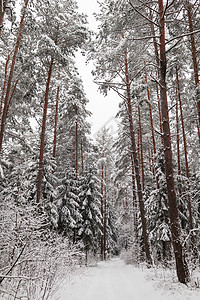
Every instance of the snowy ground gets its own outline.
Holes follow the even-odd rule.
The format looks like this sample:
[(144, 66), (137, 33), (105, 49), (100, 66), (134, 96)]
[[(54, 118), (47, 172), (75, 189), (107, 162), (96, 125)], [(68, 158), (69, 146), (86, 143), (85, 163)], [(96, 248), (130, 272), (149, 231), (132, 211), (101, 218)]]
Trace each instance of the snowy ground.
[(200, 289), (195, 289), (189, 288), (177, 282), (177, 280), (170, 275), (164, 274), (162, 270), (142, 269), (136, 268), (130, 265), (126, 265), (121, 259), (113, 259), (109, 261), (98, 263), (97, 267), (88, 268), (85, 274), (79, 276), (75, 276), (60, 289), (58, 293), (51, 298), (51, 300), (128, 300), (200, 300)]

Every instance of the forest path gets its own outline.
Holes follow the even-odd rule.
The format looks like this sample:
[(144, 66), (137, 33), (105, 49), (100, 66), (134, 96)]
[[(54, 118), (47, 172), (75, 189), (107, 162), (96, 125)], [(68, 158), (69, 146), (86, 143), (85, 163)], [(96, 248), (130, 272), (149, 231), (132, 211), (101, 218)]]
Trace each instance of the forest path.
[[(130, 265), (126, 265), (122, 260), (116, 258), (109, 261), (98, 263), (97, 267), (90, 268), (87, 270), (87, 274), (80, 276), (76, 276), (60, 290), (58, 294), (51, 299), (54, 300), (123, 300), (178, 300), (177, 295), (172, 294), (164, 295), (164, 290), (155, 290), (152, 281), (148, 281), (145, 279), (147, 272), (134, 267)], [(185, 297), (189, 300), (195, 298)]]

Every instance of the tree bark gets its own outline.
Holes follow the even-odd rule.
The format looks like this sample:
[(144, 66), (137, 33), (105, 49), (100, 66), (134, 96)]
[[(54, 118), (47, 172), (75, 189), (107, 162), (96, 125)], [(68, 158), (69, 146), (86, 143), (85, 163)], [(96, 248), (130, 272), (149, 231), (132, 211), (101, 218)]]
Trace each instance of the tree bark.
[[(101, 196), (102, 194), (101, 201), (101, 222), (103, 227), (104, 221), (104, 210), (103, 205), (104, 197), (103, 199), (104, 195), (104, 167), (102, 163), (101, 170)], [(104, 233), (101, 237), (101, 258), (103, 261), (104, 257)], [(104, 157), (104, 153), (102, 153), (102, 157)]]
[[(198, 90), (199, 84), (199, 79), (198, 68), (196, 54), (196, 47), (195, 43), (194, 34), (191, 34), (190, 37), (191, 42), (192, 54), (193, 64), (194, 72), (195, 82), (197, 90), (197, 100), (198, 118), (198, 129), (200, 125), (200, 91)], [(191, 5), (189, 0), (186, 0), (187, 6), (188, 19), (189, 23), (189, 28), (191, 33), (193, 32), (193, 25), (191, 11)]]
[[(181, 170), (180, 153), (180, 141), (179, 126), (179, 122), (178, 105), (178, 90), (176, 86), (176, 132), (177, 148), (177, 158), (178, 172), (178, 176), (182, 175), (181, 174)], [(182, 192), (180, 185), (178, 187), (179, 195), (181, 198)], [(179, 180), (178, 181), (179, 183)]]
[(192, 210), (191, 205), (190, 188), (190, 183), (189, 166), (188, 159), (187, 144), (185, 130), (184, 122), (183, 117), (182, 103), (181, 99), (180, 88), (178, 72), (177, 66), (176, 68), (176, 80), (178, 95), (179, 104), (180, 110), (181, 122), (182, 126), (182, 130), (184, 146), (185, 163), (186, 169), (186, 174), (188, 181), (188, 202), (189, 220), (190, 230), (194, 229), (193, 228)]
[(128, 110), (129, 124), (132, 152), (133, 157), (134, 161), (135, 172), (136, 176), (137, 190), (138, 195), (141, 218), (143, 232), (144, 246), (146, 256), (146, 260), (149, 265), (153, 264), (152, 263), (152, 260), (150, 252), (150, 247), (148, 239), (147, 228), (146, 220), (144, 203), (143, 199), (141, 183), (139, 169), (138, 158), (136, 148), (135, 135), (133, 126), (132, 109), (130, 90), (129, 73), (128, 69), (127, 52), (125, 52), (125, 70), (126, 84), (127, 100)]
[(1, 96), (0, 111), (0, 118), (2, 114), (2, 109), (4, 97), (6, 86), (7, 74), (8, 64), (10, 59), (10, 55), (9, 53), (7, 60), (6, 59), (5, 69), (4, 82)]
[[(57, 138), (57, 129), (58, 117), (58, 113), (59, 99), (60, 87), (59, 84), (57, 88), (56, 101), (55, 117), (54, 128), (54, 134), (53, 149), (53, 158), (57, 157), (56, 156), (56, 152)], [(60, 78), (60, 74), (59, 72), (58, 79)]]
[(26, 10), (28, 3), (29, 0), (26, 0), (24, 8), (24, 12), (21, 18), (20, 26), (17, 40), (14, 52), (11, 66), (8, 81), (7, 86), (6, 93), (4, 101), (4, 108), (1, 122), (0, 139), (0, 153), (2, 149), (3, 138), (4, 134), (4, 130), (6, 121), (7, 113), (7, 109), (9, 98), (11, 87), (13, 75), (15, 64), (17, 54), (21, 37), (23, 25), (24, 18), (25, 16)]
[[(145, 70), (145, 78), (147, 90), (147, 94), (149, 105), (150, 124), (151, 126), (151, 133), (153, 148), (153, 155), (154, 153), (153, 162), (154, 162), (153, 166), (153, 170), (155, 170), (156, 154), (156, 147), (154, 131), (153, 118), (152, 113), (151, 102), (150, 93), (149, 89), (147, 76), (146, 69)], [(158, 178), (156, 175), (156, 179), (157, 189), (159, 189), (159, 185)], [(155, 174), (155, 171), (154, 172)]]
[(175, 189), (173, 169), (172, 160), (172, 156), (171, 141), (169, 120), (168, 107), (166, 85), (166, 73), (167, 65), (165, 45), (165, 13), (163, 4), (163, 0), (158, 0), (159, 11), (160, 27), (160, 89), (161, 105), (162, 117), (163, 135), (164, 149), (165, 167), (167, 187), (169, 212), (172, 238), (172, 241), (176, 263), (176, 267), (178, 279), (181, 283), (187, 283), (189, 280), (189, 273), (188, 268), (186, 262), (184, 258), (183, 249), (181, 242), (181, 229), (179, 220)]
[(107, 231), (107, 227), (106, 229), (107, 221), (107, 185), (106, 187), (107, 181), (107, 176), (106, 167), (105, 165), (104, 176), (104, 240), (103, 251), (104, 259), (105, 261), (107, 257), (106, 256), (106, 247)]
[(49, 69), (47, 82), (46, 86), (45, 97), (43, 115), (42, 128), (41, 135), (40, 144), (40, 148), (39, 167), (38, 177), (37, 190), (37, 199), (36, 201), (39, 206), (41, 195), (42, 178), (43, 168), (43, 164), (44, 146), (45, 137), (46, 121), (47, 116), (48, 98), (49, 90), (51, 77), (53, 66), (54, 59), (52, 56)]
[(144, 168), (143, 150), (143, 143), (142, 134), (141, 119), (141, 114), (139, 104), (138, 107), (138, 111), (139, 127), (139, 141), (140, 147), (139, 147), (141, 155), (141, 166), (142, 178), (142, 182), (143, 192), (145, 188), (145, 183)]

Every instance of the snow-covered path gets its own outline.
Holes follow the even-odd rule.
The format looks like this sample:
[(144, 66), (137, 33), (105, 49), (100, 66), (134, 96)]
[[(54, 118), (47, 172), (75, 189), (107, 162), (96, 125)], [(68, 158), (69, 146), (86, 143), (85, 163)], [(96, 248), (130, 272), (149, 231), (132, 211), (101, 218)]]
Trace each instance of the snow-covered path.
[(89, 268), (85, 275), (75, 277), (60, 290), (58, 294), (53, 297), (52, 300), (128, 300), (176, 300), (180, 299), (185, 300), (193, 300), (200, 299), (200, 295), (190, 291), (182, 285), (178, 286), (188, 290), (186, 293), (182, 291), (177, 294), (177, 290), (173, 291), (169, 294), (166, 290), (166, 288), (156, 289), (151, 281), (146, 280), (147, 271), (143, 271), (130, 265), (126, 265), (122, 260), (117, 259), (113, 259), (110, 261), (99, 263), (97, 267)]

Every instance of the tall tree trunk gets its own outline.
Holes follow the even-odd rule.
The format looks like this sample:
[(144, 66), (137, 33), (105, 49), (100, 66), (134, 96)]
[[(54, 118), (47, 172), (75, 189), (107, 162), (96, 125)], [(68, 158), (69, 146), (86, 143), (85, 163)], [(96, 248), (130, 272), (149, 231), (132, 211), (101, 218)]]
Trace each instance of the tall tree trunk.
[[(54, 126), (54, 134), (53, 149), (53, 158), (57, 157), (56, 156), (56, 152), (57, 138), (57, 129), (58, 117), (58, 113), (59, 99), (60, 87), (59, 84), (57, 88), (56, 101), (55, 117)], [(58, 79), (60, 78), (60, 72), (59, 70)]]
[[(155, 56), (157, 67), (157, 72), (159, 78), (160, 76), (159, 74), (160, 70), (160, 58), (158, 49), (158, 45), (156, 39), (155, 31), (154, 26), (155, 25), (151, 22), (151, 30), (153, 37), (154, 50)], [(162, 133), (162, 120), (160, 104), (159, 93), (158, 87), (158, 83), (156, 83), (157, 98), (158, 102), (158, 109), (160, 124), (161, 141), (161, 144), (163, 144)], [(153, 18), (152, 16), (152, 12), (150, 9), (150, 17), (151, 21)]]
[(83, 143), (81, 140), (81, 162), (82, 176), (84, 176), (84, 160), (83, 147)]
[[(151, 126), (151, 133), (153, 148), (153, 157), (154, 155), (153, 160), (154, 164), (153, 165), (154, 175), (155, 173), (155, 169), (156, 153), (156, 147), (154, 131), (153, 118), (152, 113), (151, 102), (150, 93), (149, 89), (147, 76), (146, 69), (145, 70), (145, 78), (147, 90), (147, 94), (149, 105), (150, 124)], [(159, 189), (159, 185), (158, 178), (156, 175), (156, 179), (157, 189)]]
[[(179, 121), (178, 104), (178, 90), (176, 86), (176, 132), (177, 148), (177, 158), (178, 172), (178, 176), (182, 175), (181, 174), (181, 170), (180, 153), (180, 142), (179, 125)], [(180, 183), (178, 188), (179, 194), (180, 198), (182, 194), (182, 191), (180, 185)], [(179, 180), (178, 181), (179, 183)]]
[(104, 260), (106, 260), (107, 256), (106, 258), (106, 249), (107, 245), (106, 241), (107, 237), (107, 227), (106, 229), (107, 225), (107, 185), (106, 187), (107, 183), (107, 174), (106, 167), (105, 165), (104, 176), (104, 253), (103, 251), (104, 256)]
[(53, 66), (54, 59), (52, 56), (49, 69), (47, 82), (46, 86), (45, 97), (43, 115), (42, 128), (41, 135), (40, 144), (40, 148), (39, 167), (38, 177), (37, 188), (37, 203), (39, 206), (41, 195), (42, 178), (43, 168), (43, 164), (44, 146), (45, 137), (46, 121), (47, 116), (48, 98), (49, 90), (51, 77)]
[[(76, 186), (78, 182), (78, 122), (76, 119), (75, 130), (76, 145), (75, 148), (76, 146), (75, 160), (76, 176)], [(77, 117), (77, 113), (76, 111), (76, 115)]]
[(135, 135), (133, 126), (132, 109), (131, 99), (130, 90), (129, 74), (128, 67), (127, 54), (125, 51), (125, 69), (126, 83), (127, 101), (128, 109), (129, 125), (131, 141), (132, 153), (134, 161), (135, 172), (136, 176), (137, 190), (138, 195), (140, 212), (141, 216), (142, 228), (143, 232), (144, 246), (146, 256), (146, 260), (148, 264), (152, 265), (152, 260), (150, 252), (150, 247), (148, 239), (147, 228), (146, 220), (144, 203), (143, 199), (141, 183), (140, 177), (138, 160), (136, 148)]
[(26, 0), (24, 8), (24, 12), (21, 18), (20, 26), (17, 40), (14, 52), (11, 66), (8, 81), (7, 86), (6, 93), (4, 101), (4, 108), (1, 122), (0, 139), (0, 153), (2, 149), (3, 138), (4, 134), (4, 130), (6, 121), (7, 113), (7, 109), (9, 98), (11, 87), (13, 75), (15, 64), (17, 54), (21, 37), (23, 25), (24, 18), (25, 16), (26, 10), (28, 3), (29, 0)]
[[(102, 226), (103, 228), (104, 220), (104, 210), (103, 206), (104, 196), (104, 166), (102, 163), (101, 170), (101, 196), (102, 194), (101, 199), (101, 220)], [(103, 261), (104, 257), (104, 233), (101, 237), (101, 258)], [(102, 157), (104, 157), (104, 153), (102, 153)]]
[(141, 157), (141, 164), (142, 180), (142, 186), (144, 192), (145, 186), (144, 170), (144, 166), (143, 151), (143, 144), (142, 133), (141, 118), (141, 114), (139, 104), (138, 107), (138, 111), (139, 127), (139, 140)]
[(186, 170), (186, 174), (188, 181), (188, 204), (189, 218), (189, 222), (190, 228), (192, 231), (193, 227), (192, 210), (191, 205), (190, 188), (190, 181), (189, 168), (188, 159), (187, 144), (185, 130), (184, 122), (183, 117), (182, 103), (181, 99), (180, 88), (178, 72), (177, 65), (176, 67), (176, 80), (178, 95), (179, 104), (180, 108), (180, 114), (181, 118), (182, 130), (184, 146), (185, 162)]
[(132, 172), (132, 179), (133, 195), (133, 207), (134, 223), (134, 227), (136, 239), (136, 243), (138, 239), (138, 220), (137, 216), (138, 210), (137, 199), (136, 192), (135, 179), (135, 175), (134, 164), (133, 155), (131, 155), (131, 164), (132, 170), (131, 168)]
[[(191, 42), (192, 54), (193, 64), (194, 72), (195, 82), (197, 90), (197, 100), (198, 118), (198, 129), (200, 125), (200, 92), (198, 89), (199, 83), (199, 79), (198, 68), (196, 54), (196, 47), (195, 43), (194, 34), (192, 34), (190, 36)], [(193, 32), (193, 26), (191, 10), (191, 5), (189, 0), (186, 0), (187, 6), (188, 19), (189, 23), (189, 28), (191, 33)]]
[(183, 249), (181, 242), (181, 229), (179, 220), (175, 189), (173, 169), (172, 160), (172, 156), (171, 141), (169, 120), (168, 107), (166, 85), (166, 70), (167, 66), (165, 44), (165, 13), (163, 5), (163, 0), (158, 0), (159, 11), (160, 27), (160, 89), (161, 103), (162, 117), (163, 135), (164, 149), (165, 167), (167, 187), (169, 212), (172, 238), (172, 241), (176, 263), (176, 267), (178, 279), (181, 283), (187, 283), (189, 279), (189, 273), (188, 268), (186, 262), (184, 258)]
[(2, 109), (4, 97), (6, 87), (7, 73), (8, 65), (10, 58), (10, 54), (9, 54), (7, 59), (6, 62), (5, 67), (4, 82), (1, 96), (0, 109), (0, 118), (2, 114)]

